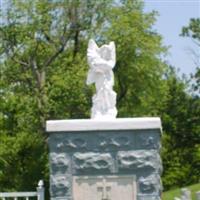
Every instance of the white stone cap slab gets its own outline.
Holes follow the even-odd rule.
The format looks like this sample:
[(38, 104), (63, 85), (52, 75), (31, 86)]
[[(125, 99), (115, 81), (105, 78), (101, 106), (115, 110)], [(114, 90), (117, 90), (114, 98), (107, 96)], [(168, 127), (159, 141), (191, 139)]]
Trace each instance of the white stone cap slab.
[(118, 118), (110, 120), (105, 120), (85, 119), (64, 120), (50, 120), (46, 122), (46, 131), (49, 132), (53, 132), (82, 131), (91, 131), (112, 130), (131, 130), (158, 129), (162, 130), (160, 118), (156, 117), (145, 117), (143, 118)]

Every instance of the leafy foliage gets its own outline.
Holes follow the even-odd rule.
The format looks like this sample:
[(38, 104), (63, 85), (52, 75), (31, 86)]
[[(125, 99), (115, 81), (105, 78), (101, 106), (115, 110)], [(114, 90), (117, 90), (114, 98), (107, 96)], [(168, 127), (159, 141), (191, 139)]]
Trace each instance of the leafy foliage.
[[(191, 18), (188, 26), (183, 27), (182, 30), (181, 36), (186, 37), (188, 37), (192, 39), (195, 44), (196, 44), (198, 49), (200, 48), (200, 18)], [(196, 67), (196, 74), (195, 72), (192, 76), (193, 85), (193, 90), (198, 94), (200, 94), (200, 53), (199, 53), (200, 51), (193, 51), (192, 53), (194, 54)]]
[(183, 36), (190, 37), (196, 40), (200, 41), (200, 18), (192, 18), (191, 17), (190, 22), (188, 26), (184, 26), (182, 29), (182, 33), (181, 35)]
[(183, 81), (177, 78), (176, 74), (173, 71), (168, 80), (169, 91), (168, 89), (168, 98), (165, 104), (165, 107), (162, 108), (162, 119), (164, 131), (163, 144), (164, 142), (162, 154), (164, 168), (163, 181), (166, 190), (172, 187), (178, 186), (182, 186), (198, 182), (200, 174), (199, 167), (199, 151), (200, 147), (199, 143), (200, 139), (200, 127), (199, 123), (200, 117), (200, 99), (189, 95), (186, 91), (185, 93), (186, 86)]
[(35, 177), (43, 177), (47, 176), (47, 160), (46, 147), (42, 139), (38, 135), (34, 134), (30, 134), (22, 132), (16, 136), (0, 135), (0, 181), (1, 191), (24, 190), (31, 190), (33, 189), (32, 185), (36, 187), (38, 180), (35, 179)]

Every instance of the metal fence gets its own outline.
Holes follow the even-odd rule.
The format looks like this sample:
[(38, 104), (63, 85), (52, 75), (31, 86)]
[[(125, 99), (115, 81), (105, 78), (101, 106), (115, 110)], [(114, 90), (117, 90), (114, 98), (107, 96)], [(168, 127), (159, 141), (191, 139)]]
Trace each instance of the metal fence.
[(44, 200), (44, 184), (42, 180), (41, 179), (38, 183), (38, 188), (37, 186), (36, 191), (32, 192), (6, 192), (0, 193), (0, 199), (5, 200), (12, 199), (17, 200), (21, 199), (30, 200), (31, 197), (37, 197), (37, 200)]

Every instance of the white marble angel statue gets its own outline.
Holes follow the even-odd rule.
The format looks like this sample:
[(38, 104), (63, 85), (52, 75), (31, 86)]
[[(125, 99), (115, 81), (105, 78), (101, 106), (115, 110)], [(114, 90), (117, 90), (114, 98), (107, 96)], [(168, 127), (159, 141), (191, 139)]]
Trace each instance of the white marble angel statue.
[(113, 90), (114, 80), (114, 75), (112, 69), (114, 68), (116, 61), (115, 45), (114, 42), (110, 42), (109, 45), (104, 45), (99, 48), (95, 42), (94, 40), (90, 39), (89, 42), (87, 52), (87, 56), (90, 69), (89, 70), (87, 78), (87, 84), (90, 84), (95, 83), (96, 90), (96, 94), (94, 95), (92, 99), (93, 103), (91, 117), (93, 119), (111, 119), (116, 118), (117, 112), (117, 110), (115, 106), (116, 104), (116, 94)]

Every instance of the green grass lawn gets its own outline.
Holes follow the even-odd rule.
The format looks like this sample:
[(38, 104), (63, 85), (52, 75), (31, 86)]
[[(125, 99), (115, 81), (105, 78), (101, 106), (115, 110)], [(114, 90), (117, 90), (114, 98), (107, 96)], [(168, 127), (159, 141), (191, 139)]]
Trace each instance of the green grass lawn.
[[(174, 197), (180, 197), (180, 188), (179, 188), (177, 189), (176, 189), (164, 192), (162, 196), (162, 200), (174, 200)], [(189, 189), (190, 189), (190, 190), (192, 194), (192, 200), (196, 200), (195, 192), (196, 193), (198, 191), (200, 191), (200, 182), (199, 184), (195, 184), (190, 186), (184, 187)]]

